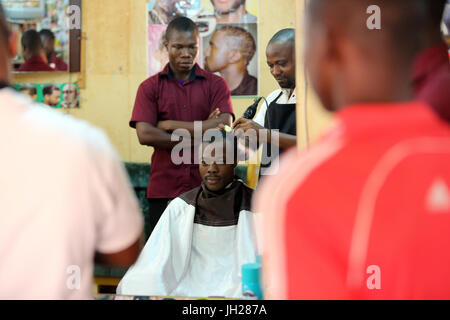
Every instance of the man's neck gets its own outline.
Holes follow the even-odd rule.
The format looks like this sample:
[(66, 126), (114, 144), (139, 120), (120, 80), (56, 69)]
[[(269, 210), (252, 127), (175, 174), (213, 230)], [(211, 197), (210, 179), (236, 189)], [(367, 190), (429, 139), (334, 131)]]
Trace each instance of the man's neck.
[(170, 71), (168, 72), (171, 72), (173, 76), (176, 80), (182, 80), (184, 81), (189, 80), (190, 77), (192, 72), (195, 67), (194, 67), (190, 70), (187, 72), (177, 72), (174, 68), (170, 66), (170, 64), (169, 63)]
[(238, 21), (244, 17), (246, 13), (246, 9), (245, 5), (241, 5), (240, 7), (233, 12), (231, 12), (224, 14), (216, 13), (216, 19), (217, 23), (230, 23)]
[(220, 73), (226, 81), (230, 89), (230, 91), (232, 91), (239, 87), (245, 75), (245, 72), (240, 71), (235, 65), (232, 65), (220, 71)]
[(440, 29), (432, 29), (425, 31), (422, 33), (421, 44), (422, 49), (426, 49), (440, 44), (444, 42), (444, 39), (441, 33)]

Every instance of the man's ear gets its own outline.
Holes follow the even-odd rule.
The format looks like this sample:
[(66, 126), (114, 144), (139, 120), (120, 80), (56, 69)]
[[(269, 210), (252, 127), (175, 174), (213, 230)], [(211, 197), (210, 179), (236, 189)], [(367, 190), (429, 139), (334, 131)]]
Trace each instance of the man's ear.
[(234, 64), (240, 61), (243, 57), (242, 58), (242, 53), (238, 50), (230, 50), (227, 54), (229, 63), (232, 64)]

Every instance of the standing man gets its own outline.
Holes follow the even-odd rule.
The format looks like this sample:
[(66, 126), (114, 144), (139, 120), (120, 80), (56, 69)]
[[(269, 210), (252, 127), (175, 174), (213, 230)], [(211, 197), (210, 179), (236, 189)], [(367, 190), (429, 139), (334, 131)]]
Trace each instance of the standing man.
[(426, 22), (421, 32), (421, 46), (422, 50), (417, 56), (414, 64), (412, 80), (416, 99), (425, 101), (445, 120), (450, 122), (450, 64), (447, 44), (445, 42), (441, 30), (441, 24), (446, 3), (446, 0), (423, 0), (424, 4), (427, 8)]
[(246, 7), (246, 0), (211, 0), (213, 6), (215, 11), (216, 19), (217, 23), (221, 24), (234, 23), (257, 23), (257, 17), (247, 12)]
[(215, 31), (211, 38), (209, 45), (205, 53), (205, 69), (211, 72), (219, 72), (223, 76), (230, 88), (232, 96), (245, 95), (256, 95), (258, 87), (257, 79), (249, 74), (247, 68), (256, 51), (256, 45), (253, 36), (243, 28), (231, 26), (225, 26)]
[(42, 107), (9, 87), (11, 58), (15, 56), (10, 36), (0, 2), (0, 178), (0, 299), (31, 299), (36, 300), (59, 299), (92, 299), (94, 260), (105, 265), (127, 268), (134, 263), (140, 252), (140, 240), (143, 229), (142, 214), (125, 170), (116, 152), (103, 131), (79, 120)]
[(50, 85), (43, 88), (43, 96), (44, 98), (43, 103), (47, 105), (52, 107), (56, 107), (60, 102), (61, 94), (59, 87), (52, 85)]
[(155, 147), (151, 162), (151, 169), (147, 195), (149, 201), (151, 230), (155, 226), (170, 200), (200, 185), (201, 181), (197, 165), (192, 163), (176, 165), (171, 158), (171, 149), (179, 143), (171, 140), (171, 132), (177, 129), (185, 129), (194, 135), (194, 121), (201, 122), (203, 131), (221, 125), (231, 125), (233, 114), (230, 91), (224, 79), (202, 69), (195, 63), (198, 53), (199, 34), (196, 24), (188, 18), (180, 17), (171, 21), (167, 28), (165, 35), (165, 44), (169, 57), (169, 62), (161, 72), (144, 81), (139, 87), (130, 123), (131, 127), (136, 128), (138, 139), (142, 145)]
[(58, 71), (67, 71), (68, 67), (64, 60), (58, 57), (55, 51), (55, 35), (51, 30), (47, 29), (43, 29), (39, 32), (41, 40), (49, 65), (53, 68)]
[(128, 270), (118, 286), (117, 294), (126, 295), (175, 296), (196, 297), (220, 296), (227, 297), (242, 298), (241, 265), (256, 261), (257, 242), (254, 236), (255, 217), (250, 211), (252, 190), (236, 177), (234, 170), (238, 162), (237, 141), (233, 134), (227, 134), (223, 131), (210, 130), (208, 133), (216, 139), (205, 139), (200, 150), (201, 162), (199, 172), (203, 179), (202, 185), (181, 195), (171, 202), (163, 214), (152, 235), (147, 242), (136, 264)]
[[(281, 88), (271, 93), (267, 98), (267, 102), (269, 106), (264, 102), (253, 120), (241, 118), (236, 121), (233, 125), (235, 130), (240, 129), (245, 132), (250, 129), (258, 132), (263, 131), (265, 136), (265, 141), (258, 141), (264, 144), (265, 150), (272, 149), (266, 145), (269, 143), (277, 143), (281, 153), (285, 149), (295, 146), (297, 141), (296, 134), (296, 104), (295, 81), (295, 30), (290, 28), (284, 29), (276, 33), (269, 42), (266, 51), (267, 63), (273, 76), (279, 84)], [(268, 153), (263, 150), (263, 157), (261, 165), (261, 175), (270, 167), (271, 163)], [(279, 130), (279, 142), (271, 141), (271, 134), (270, 130)]]
[[(291, 151), (283, 160), (278, 175), (265, 179), (256, 195), (253, 211), (263, 216), (264, 273), (268, 299), (450, 299), (450, 291), (450, 126), (436, 117), (427, 104), (414, 101), (409, 79), (413, 62), (419, 46), (419, 36), (425, 14), (420, 1), (375, 0), (312, 0), (307, 11), (305, 60), (313, 87), (327, 110), (337, 111), (337, 118), (329, 132), (319, 141), (301, 154)], [(382, 29), (370, 29), (367, 24), (368, 8), (375, 5), (382, 14)]]

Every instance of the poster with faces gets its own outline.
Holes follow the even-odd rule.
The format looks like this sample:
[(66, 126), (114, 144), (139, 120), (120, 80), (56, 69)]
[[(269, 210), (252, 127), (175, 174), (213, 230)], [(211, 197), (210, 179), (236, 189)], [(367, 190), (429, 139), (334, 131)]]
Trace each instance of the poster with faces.
[(258, 47), (258, 0), (150, 0), (148, 4), (148, 75), (151, 76), (161, 71), (169, 61), (167, 50), (164, 45), (165, 30), (169, 22), (177, 17), (184, 16), (193, 20), (199, 28), (200, 38), (197, 62), (201, 67), (224, 78), (230, 88), (232, 95), (236, 97), (257, 96), (259, 92)]
[(27, 96), (36, 102), (44, 104), (52, 108), (59, 109), (69, 109), (80, 108), (80, 90), (77, 83), (50, 83), (46, 84), (17, 84), (13, 85), (13, 88), (22, 94)]

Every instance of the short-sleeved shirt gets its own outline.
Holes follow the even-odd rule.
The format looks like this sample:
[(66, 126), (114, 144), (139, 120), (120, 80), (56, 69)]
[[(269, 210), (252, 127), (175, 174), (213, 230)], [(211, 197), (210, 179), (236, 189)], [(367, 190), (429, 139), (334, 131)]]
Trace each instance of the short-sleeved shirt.
[(143, 230), (143, 216), (126, 172), (116, 152), (104, 132), (82, 121), (37, 104), (27, 96), (5, 88), (0, 91), (0, 144), (3, 155), (0, 160), (0, 257), (0, 299), (93, 299), (92, 291), (95, 251), (105, 254), (111, 254), (123, 251), (138, 240)]
[[(135, 128), (137, 122), (147, 122), (154, 126), (161, 120), (171, 120), (191, 122), (207, 120), (210, 114), (217, 108), (223, 113), (229, 113), (233, 115), (230, 92), (229, 88), (224, 79), (202, 69), (196, 63), (189, 79), (182, 84), (174, 78), (168, 63), (161, 72), (145, 80), (139, 87), (130, 123), (131, 127)], [(198, 164), (173, 164), (171, 157), (171, 150), (155, 148), (152, 157), (149, 184), (147, 190), (147, 198), (174, 198), (200, 185), (201, 181)]]
[(450, 126), (439, 119), (429, 107), (421, 103), (358, 105), (350, 106), (341, 110), (331, 130), (317, 143), (301, 154), (292, 151), (282, 158), (278, 174), (264, 180), (257, 193), (253, 211), (263, 217), (263, 250), (265, 257), (264, 271), (267, 299), (450, 299), (450, 293), (450, 151)]

